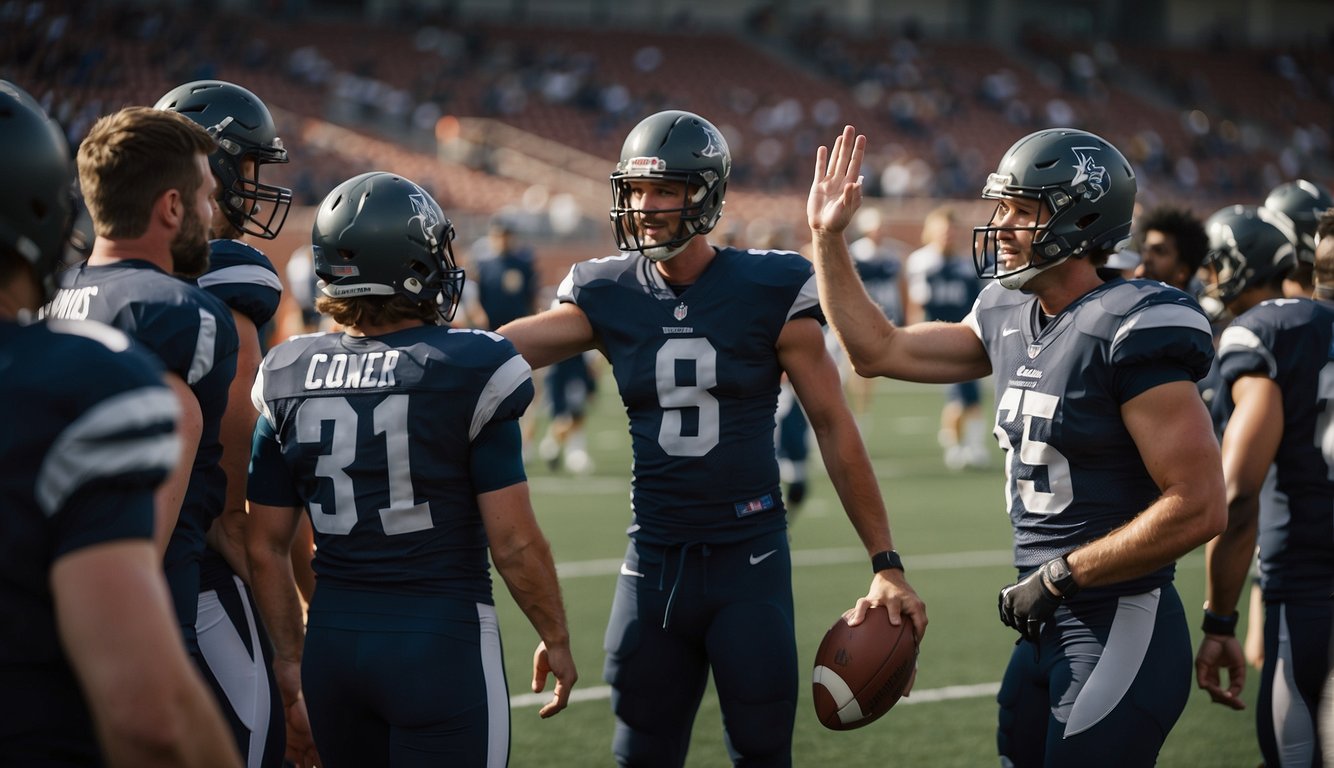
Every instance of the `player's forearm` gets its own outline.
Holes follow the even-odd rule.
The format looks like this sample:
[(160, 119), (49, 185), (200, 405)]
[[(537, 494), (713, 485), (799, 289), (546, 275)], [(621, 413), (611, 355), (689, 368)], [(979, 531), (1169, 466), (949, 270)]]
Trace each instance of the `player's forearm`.
[(277, 544), (258, 546), (252, 541), (248, 549), (252, 592), (273, 646), (276, 660), (299, 663), (301, 659), (304, 633), (300, 600), (295, 584), (287, 547)]
[(1253, 497), (1233, 498), (1229, 506), (1229, 528), (1206, 545), (1206, 568), (1207, 582), (1206, 597), (1210, 610), (1216, 613), (1227, 614), (1234, 612), (1245, 588), (1257, 537), (1258, 511), (1258, 500)]
[(1100, 539), (1079, 548), (1066, 557), (1078, 585), (1085, 587), (1113, 584), (1146, 575), (1178, 559), (1206, 542), (1219, 531), (1213, 524), (1215, 516), (1207, 507), (1209, 503), (1206, 498), (1178, 494), (1170, 491), (1127, 524)]
[(509, 591), (542, 640), (549, 646), (568, 646), (569, 634), (555, 567), (549, 547), (544, 538), (538, 534), (521, 542), (511, 542), (508, 546), (492, 547), (493, 560)]
[(884, 314), (870, 297), (854, 268), (843, 234), (825, 231), (813, 233), (812, 247), (819, 290), (821, 308), (857, 372), (865, 376), (881, 375), (874, 363), (883, 352), (885, 335), (892, 328)]
[(245, 534), (244, 527), (246, 516), (245, 508), (238, 509), (227, 508), (210, 526), (207, 536), (207, 544), (222, 556), (234, 572), (246, 582), (250, 584), (249, 564), (245, 549)]
[(859, 538), (870, 555), (894, 548), (886, 510), (868, 455), (850, 417), (846, 425), (813, 428), (827, 473), (843, 507)]

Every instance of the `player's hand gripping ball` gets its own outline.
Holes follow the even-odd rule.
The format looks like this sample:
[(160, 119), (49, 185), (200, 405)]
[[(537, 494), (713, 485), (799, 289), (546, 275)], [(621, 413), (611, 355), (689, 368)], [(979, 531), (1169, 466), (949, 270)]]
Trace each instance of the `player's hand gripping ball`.
[(913, 677), (919, 648), (910, 623), (905, 616), (898, 626), (890, 624), (887, 609), (882, 606), (869, 609), (863, 622), (851, 628), (842, 615), (827, 632), (816, 653), (813, 680), (814, 704), (819, 721), (826, 727), (835, 730), (850, 730), (870, 724), (890, 710), (902, 696)]

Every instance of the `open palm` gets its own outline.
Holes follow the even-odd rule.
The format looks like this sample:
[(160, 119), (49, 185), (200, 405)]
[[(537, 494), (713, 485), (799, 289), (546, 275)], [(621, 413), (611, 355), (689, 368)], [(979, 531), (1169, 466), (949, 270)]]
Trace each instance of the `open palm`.
[(856, 134), (854, 126), (848, 125), (834, 143), (832, 151), (823, 146), (818, 148), (814, 177), (807, 205), (808, 223), (813, 232), (841, 233), (847, 228), (853, 215), (860, 206), (862, 195), (862, 179), (860, 172), (865, 150), (866, 136)]

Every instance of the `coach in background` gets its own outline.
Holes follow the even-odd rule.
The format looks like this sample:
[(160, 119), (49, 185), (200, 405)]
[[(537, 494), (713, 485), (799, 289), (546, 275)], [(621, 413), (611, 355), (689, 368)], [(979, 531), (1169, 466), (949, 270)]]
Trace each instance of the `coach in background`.
[(240, 766), (240, 762), (217, 707), (183, 649), (153, 539), (155, 490), (178, 460), (177, 403), (157, 361), (133, 349), (126, 335), (100, 324), (62, 321), (24, 325), (49, 294), (68, 228), (72, 172), (64, 136), (29, 95), (7, 81), (0, 81), (0, 166), (14, 182), (0, 187), (0, 401), (9, 404), (10, 418), (0, 437), (0, 611), (0, 763), (27, 766)]
[(1120, 152), (1100, 137), (1072, 129), (1045, 129), (1016, 141), (987, 180), (981, 195), (997, 202), (991, 221), (975, 229), (974, 258), (979, 277), (993, 278), (964, 322), (895, 327), (879, 312), (857, 280), (842, 234), (861, 199), (860, 176), (866, 141), (849, 125), (830, 150), (820, 147), (808, 207), (822, 305), (859, 373), (924, 382), (962, 381), (995, 373), (996, 432), (1007, 461), (1006, 486), (1020, 580), (999, 590), (1000, 620), (1020, 633), (999, 693), (998, 748), (1006, 766), (1151, 766), (1189, 697), (1191, 644), (1183, 606), (1173, 584), (1174, 562), (1221, 531), (1226, 519), (1218, 445), (1194, 383), (1207, 371), (1214, 350), (1207, 318), (1189, 295), (1155, 282), (1100, 279), (1097, 269), (1130, 233), (1136, 175)]
[[(564, 709), (576, 676), (552, 553), (533, 515), (523, 464), (518, 419), (534, 397), (530, 369), (509, 342), (491, 332), (445, 328), (454, 313), (465, 280), (452, 255), (453, 226), (430, 195), (408, 179), (377, 171), (352, 178), (332, 190), (317, 212), (313, 233), (315, 271), (323, 282), (318, 307), (346, 331), (294, 338), (270, 350), (261, 367), (253, 398), (260, 413), (251, 460), (247, 544), (254, 593), (274, 642), (277, 678), (290, 721), (306, 712), (325, 768), (403, 765), (504, 765), (508, 757), (510, 714), (487, 552), (542, 641), (534, 655), (533, 689), (540, 692), (549, 673), (556, 676), (555, 696), (539, 712), (546, 718)], [(316, 539), (316, 585), (305, 633), (288, 554), (296, 524), (308, 509)]]
[[(1217, 298), (1236, 318), (1220, 335), (1218, 358), (1230, 414), (1222, 441), (1222, 461), (1227, 485), (1228, 529), (1207, 546), (1207, 587), (1202, 639), (1196, 661), (1198, 683), (1216, 702), (1239, 710), (1247, 666), (1235, 635), (1237, 608), (1258, 539), (1260, 586), (1264, 602), (1264, 657), (1255, 719), (1266, 766), (1321, 765), (1316, 713), (1329, 664), (1331, 617), (1330, 589), (1334, 582), (1334, 462), (1329, 406), (1331, 374), (1334, 370), (1334, 303), (1327, 299), (1283, 298), (1283, 281), (1296, 260), (1289, 219), (1252, 206), (1233, 206), (1216, 212), (1207, 222), (1211, 250), (1206, 260), (1206, 294)], [(1221, 682), (1221, 670), (1228, 670), (1228, 687)], [(1273, 486), (1265, 481), (1273, 465)]]

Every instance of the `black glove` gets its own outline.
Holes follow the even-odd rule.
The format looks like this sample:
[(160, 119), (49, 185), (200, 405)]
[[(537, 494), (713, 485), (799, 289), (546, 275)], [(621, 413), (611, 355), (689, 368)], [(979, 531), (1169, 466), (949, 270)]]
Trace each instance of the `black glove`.
[(998, 606), (1001, 621), (1006, 625), (1017, 630), (1024, 639), (1037, 644), (1042, 623), (1052, 615), (1061, 602), (1061, 597), (1052, 593), (1044, 584), (1042, 575), (1047, 566), (1045, 564), (1015, 584), (1004, 587), (999, 593)]

